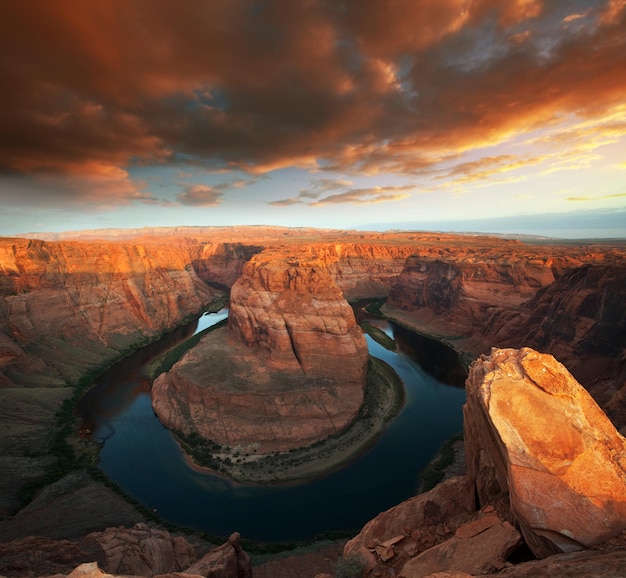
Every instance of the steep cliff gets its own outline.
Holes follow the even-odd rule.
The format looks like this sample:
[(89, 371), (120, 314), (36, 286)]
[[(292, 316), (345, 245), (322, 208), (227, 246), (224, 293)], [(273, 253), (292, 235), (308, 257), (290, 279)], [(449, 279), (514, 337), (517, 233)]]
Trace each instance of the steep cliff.
[(618, 428), (626, 426), (626, 298), (626, 264), (618, 261), (601, 265), (592, 262), (566, 271), (551, 284), (540, 291), (517, 312), (515, 324), (507, 324), (495, 316), (487, 321), (483, 332), (498, 335), (497, 344), (502, 346), (521, 347), (526, 345), (551, 353), (565, 364), (572, 373), (590, 392), (607, 413)]
[(4, 240), (0, 242), (0, 358), (2, 362), (0, 369), (4, 386), (23, 385), (31, 380), (40, 384), (42, 375), (71, 381), (77, 379), (81, 373), (129, 346), (175, 325), (210, 302), (217, 293), (199, 279), (191, 265), (190, 247), (185, 242), (142, 245), (115, 243), (86, 243), (74, 242), (54, 243), (32, 240)]
[(494, 504), (503, 516), (519, 526), (528, 545), (538, 557), (588, 548), (620, 534), (626, 527), (626, 442), (586, 391), (554, 357), (527, 348), (493, 350), (490, 356), (483, 356), (472, 365), (467, 381), (467, 402), (464, 408), (464, 426), (470, 478), (474, 481), (481, 505)]
[[(491, 319), (507, 319), (509, 313), (518, 313), (525, 302), (534, 297), (538, 290), (553, 283), (562, 269), (581, 263), (576, 259), (564, 256), (556, 257), (547, 251), (515, 243), (495, 244), (491, 239), (489, 243), (478, 243), (475, 249), (462, 248), (449, 250), (446, 254), (426, 254), (422, 251), (407, 259), (404, 270), (390, 290), (388, 305), (407, 313), (412, 318), (432, 327), (434, 332), (456, 338), (471, 338), (482, 340), (491, 337), (484, 334), (483, 326)], [(497, 333), (502, 327), (494, 327), (493, 332)]]
[(367, 354), (367, 347), (361, 331), (357, 325), (351, 308), (330, 275), (322, 259), (296, 255), (285, 257), (282, 253), (266, 251), (247, 263), (240, 278), (231, 290), (229, 328), (243, 343), (263, 351), (274, 366), (283, 369), (299, 369), (307, 375), (316, 375), (363, 383)]
[(207, 336), (165, 375), (155, 381), (152, 392), (153, 406), (162, 423), (187, 435), (196, 434), (230, 448), (242, 447), (245, 452), (270, 453), (308, 445), (339, 432), (354, 419), (362, 403), (367, 361), (367, 346), (351, 308), (319, 259), (304, 257), (286, 257), (281, 253), (267, 251), (256, 255), (245, 265), (242, 275), (231, 289), (229, 324), (229, 336)]
[(423, 247), (408, 259), (404, 269), (392, 285), (384, 310), (390, 317), (449, 343), (469, 360), (493, 347), (534, 347), (552, 354), (563, 360), (578, 380), (585, 385), (619, 427), (626, 426), (626, 329), (626, 253), (624, 244), (600, 246), (588, 245), (531, 245), (477, 238), (473, 248), (461, 245), (446, 251), (435, 245), (427, 249)]
[(191, 264), (198, 248), (184, 240), (163, 240), (159, 243), (133, 244), (109, 242), (49, 242), (19, 239), (1, 239), (0, 244), (0, 397), (3, 427), (0, 436), (0, 470), (6, 473), (0, 485), (0, 515), (12, 514), (19, 504), (18, 493), (23, 486), (45, 476), (57, 457), (50, 455), (49, 443), (56, 435), (55, 415), (72, 390), (69, 386), (77, 382), (83, 375), (108, 362), (127, 350), (155, 337), (207, 306), (218, 293), (197, 276)]

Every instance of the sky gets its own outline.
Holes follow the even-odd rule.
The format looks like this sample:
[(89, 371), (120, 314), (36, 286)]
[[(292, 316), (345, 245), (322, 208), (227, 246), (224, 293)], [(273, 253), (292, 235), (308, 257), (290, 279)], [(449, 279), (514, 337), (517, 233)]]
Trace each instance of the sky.
[(175, 0), (0, 0), (0, 236), (30, 232), (154, 226), (282, 225), (291, 227), (476, 230), (572, 237), (626, 236), (626, 0)]

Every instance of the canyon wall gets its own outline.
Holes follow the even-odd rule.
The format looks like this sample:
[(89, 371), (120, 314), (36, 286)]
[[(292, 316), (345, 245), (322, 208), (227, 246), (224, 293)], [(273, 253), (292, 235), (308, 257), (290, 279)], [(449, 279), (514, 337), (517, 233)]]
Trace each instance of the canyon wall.
[(50, 441), (55, 439), (58, 424), (55, 415), (72, 392), (72, 385), (88, 372), (110, 362), (122, 353), (158, 336), (207, 306), (220, 293), (200, 280), (191, 263), (197, 255), (197, 246), (182, 239), (166, 239), (146, 243), (90, 242), (49, 242), (21, 239), (1, 239), (0, 244), (0, 415), (3, 426), (0, 435), (0, 469), (6, 475), (0, 476), (0, 515), (13, 514), (20, 503), (19, 493), (23, 487), (45, 477), (59, 457), (50, 451)]
[(40, 384), (42, 375), (63, 381), (74, 381), (85, 371), (131, 346), (178, 324), (185, 318), (206, 306), (218, 294), (198, 277), (191, 265), (193, 248), (184, 243), (147, 244), (55, 242), (15, 239), (0, 241), (0, 379), (3, 386), (22, 385), (32, 380)]
[(433, 246), (430, 251), (420, 250), (408, 259), (403, 271), (392, 286), (384, 310), (390, 317), (450, 344), (469, 361), (492, 347), (513, 347), (530, 346), (557, 356), (602, 405), (619, 428), (626, 425), (626, 315), (626, 257), (624, 246), (562, 245), (531, 245), (477, 238), (475, 248), (461, 247), (446, 252)]
[[(262, 451), (283, 450), (335, 434), (355, 417), (362, 399), (365, 351), (346, 300), (390, 295), (384, 311), (403, 324), (442, 339), (473, 358), (493, 347), (531, 346), (556, 354), (599, 402), (619, 428), (626, 424), (626, 265), (624, 245), (534, 244), (485, 237), (422, 233), (377, 233), (222, 227), (147, 231), (115, 232), (112, 239), (46, 241), (8, 238), (0, 241), (0, 403), (4, 431), (0, 437), (0, 469), (7, 474), (0, 482), (0, 513), (10, 514), (18, 503), (15, 497), (20, 485), (42, 476), (44, 466), (50, 462), (46, 437), (55, 430), (55, 413), (72, 390), (65, 386), (122, 351), (154, 337), (206, 306), (221, 288), (232, 288), (231, 328), (207, 339), (154, 385), (157, 412), (168, 426), (192, 433), (204, 422), (205, 436), (225, 445), (240, 443)], [(209, 366), (225, 386), (219, 392), (206, 382), (207, 366), (216, 356), (223, 356), (220, 368)], [(190, 406), (198, 407), (193, 421), (179, 421)]]

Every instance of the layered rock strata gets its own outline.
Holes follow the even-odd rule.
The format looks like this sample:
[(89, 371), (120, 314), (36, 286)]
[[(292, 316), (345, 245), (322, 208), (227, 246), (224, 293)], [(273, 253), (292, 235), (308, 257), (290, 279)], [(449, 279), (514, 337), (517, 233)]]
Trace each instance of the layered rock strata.
[(266, 251), (251, 258), (231, 292), (228, 336), (219, 331), (205, 338), (166, 374), (159, 377), (152, 387), (152, 401), (154, 410), (165, 425), (188, 436), (195, 434), (229, 448), (240, 448), (243, 453), (266, 454), (306, 446), (339, 432), (354, 420), (362, 404), (367, 360), (367, 346), (351, 308), (319, 259), (287, 258)]
[[(454, 338), (465, 338), (470, 340), (484, 341), (482, 327), (492, 318), (504, 320), (509, 312), (518, 312), (523, 304), (534, 296), (540, 289), (553, 283), (559, 270), (567, 265), (568, 260), (564, 258), (557, 259), (546, 255), (532, 255), (536, 250), (522, 250), (515, 244), (508, 246), (504, 243), (498, 248), (491, 246), (479, 247), (474, 251), (451, 251), (445, 255), (416, 254), (407, 259), (404, 269), (390, 290), (388, 305), (403, 312), (433, 328), (434, 332)], [(493, 333), (497, 334), (501, 327), (494, 327)]]
[(367, 355), (367, 345), (350, 306), (328, 272), (322, 260), (317, 258), (286, 257), (267, 251), (246, 263), (243, 274), (231, 289), (229, 329), (244, 343), (261, 351), (276, 369), (299, 370), (305, 374), (327, 377), (363, 384)]
[(493, 503), (505, 517), (519, 526), (528, 545), (538, 557), (588, 548), (602, 542), (626, 529), (626, 442), (584, 388), (580, 386), (563, 365), (547, 354), (540, 354), (530, 348), (495, 350), (488, 356), (483, 356), (471, 366), (466, 386), (467, 402), (464, 408), (464, 423), (469, 475), (475, 483), (481, 504)]
[(200, 280), (191, 266), (192, 259), (187, 244), (139, 245), (116, 243), (47, 242), (15, 239), (0, 242), (0, 360), (0, 378), (4, 386), (27, 383), (32, 375), (32, 385), (40, 382), (43, 376), (74, 380), (84, 371), (135, 343), (175, 325), (210, 302), (217, 293)]

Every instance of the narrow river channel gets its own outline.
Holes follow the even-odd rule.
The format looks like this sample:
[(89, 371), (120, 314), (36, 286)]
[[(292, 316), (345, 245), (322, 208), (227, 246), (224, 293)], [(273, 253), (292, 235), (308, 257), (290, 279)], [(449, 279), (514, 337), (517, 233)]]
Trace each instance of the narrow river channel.
[(368, 320), (397, 341), (399, 353), (389, 351), (366, 335), (370, 355), (383, 359), (395, 369), (405, 385), (407, 403), (370, 450), (350, 464), (318, 480), (277, 486), (242, 485), (189, 467), (171, 433), (158, 421), (151, 407), (150, 382), (146, 375), (146, 365), (165, 350), (226, 317), (228, 311), (213, 314), (208, 314), (121, 361), (102, 376), (77, 406), (78, 413), (91, 430), (92, 439), (101, 443), (100, 468), (129, 494), (170, 522), (223, 536), (237, 530), (246, 538), (267, 542), (308, 540), (328, 530), (357, 530), (372, 517), (416, 493), (420, 471), (433, 459), (444, 440), (462, 430), (462, 408), (465, 398), (461, 377), (463, 370), (445, 346), (416, 335), (385, 320)]

